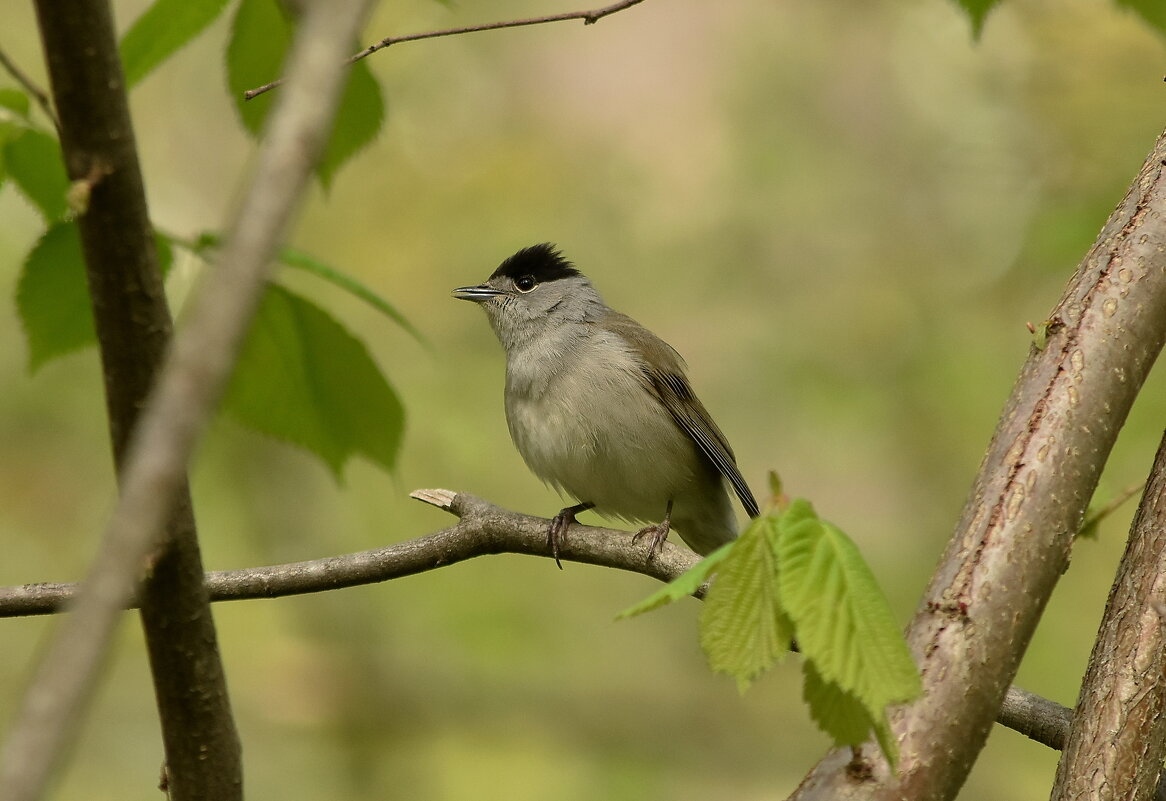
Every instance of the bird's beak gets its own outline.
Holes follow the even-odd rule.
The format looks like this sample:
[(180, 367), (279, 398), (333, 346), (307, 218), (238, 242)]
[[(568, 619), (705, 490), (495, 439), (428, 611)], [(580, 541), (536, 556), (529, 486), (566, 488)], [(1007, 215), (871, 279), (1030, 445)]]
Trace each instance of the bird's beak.
[(454, 298), (472, 301), (480, 303), (496, 296), (505, 295), (503, 291), (496, 289), (485, 284), (475, 286), (469, 286), (456, 288), (451, 292)]

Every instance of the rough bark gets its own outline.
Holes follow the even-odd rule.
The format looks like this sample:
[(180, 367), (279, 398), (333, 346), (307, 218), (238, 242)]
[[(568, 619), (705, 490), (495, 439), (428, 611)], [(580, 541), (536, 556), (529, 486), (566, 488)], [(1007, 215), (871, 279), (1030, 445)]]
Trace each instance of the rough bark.
[(1090, 659), (1051, 796), (1053, 800), (1084, 799), (1143, 801), (1154, 796), (1166, 749), (1166, 654), (1163, 639), (1166, 610), (1166, 440), (1164, 436), (1130, 533)]

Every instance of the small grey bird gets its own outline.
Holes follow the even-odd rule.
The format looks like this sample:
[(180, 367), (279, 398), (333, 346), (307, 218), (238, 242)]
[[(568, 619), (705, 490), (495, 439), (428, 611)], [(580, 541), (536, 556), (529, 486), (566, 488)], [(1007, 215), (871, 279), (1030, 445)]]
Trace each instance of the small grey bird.
[(758, 505), (738, 468), (730, 445), (692, 390), (684, 374), (684, 362), (676, 351), (634, 320), (607, 307), (588, 279), (548, 243), (525, 248), (502, 262), (484, 284), (453, 289), (453, 297), (477, 302), (485, 311), (507, 357), (505, 408), (510, 435), (527, 465), (537, 476), (580, 503), (560, 510), (549, 526), (548, 539), (556, 560), (564, 534), (578, 513), (592, 508), (602, 514), (640, 522), (663, 521), (640, 529), (635, 538), (650, 537), (649, 558), (657, 552), (673, 527), (694, 551), (705, 555), (737, 535), (737, 526), (724, 480), (728, 480), (750, 518), (759, 515)]

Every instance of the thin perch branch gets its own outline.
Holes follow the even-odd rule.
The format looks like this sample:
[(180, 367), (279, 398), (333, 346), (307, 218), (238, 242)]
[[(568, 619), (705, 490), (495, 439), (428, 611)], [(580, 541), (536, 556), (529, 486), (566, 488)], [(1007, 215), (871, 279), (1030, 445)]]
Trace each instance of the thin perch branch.
[[(598, 9), (568, 12), (537, 17), (467, 26), (385, 38), (367, 47), (349, 58), (346, 62), (350, 65), (378, 51), (398, 43), (458, 35), (469, 33), (527, 26), (570, 20), (583, 20), (585, 25), (590, 25), (607, 16), (635, 5), (644, 0), (619, 0), (621, 1)], [(281, 86), (285, 80), (281, 78), (267, 84), (244, 92), (243, 96), (246, 101)]]
[[(432, 534), (382, 548), (333, 557), (281, 565), (207, 573), (206, 582), (212, 601), (223, 601), (282, 597), (382, 582), (440, 568), (483, 555), (510, 553), (554, 558), (546, 536), (548, 520), (510, 512), (475, 496), (438, 489), (414, 491), (410, 496), (460, 517), (459, 524)], [(646, 547), (633, 543), (632, 532), (573, 524), (559, 550), (560, 559), (635, 572), (667, 583), (697, 563), (701, 558), (689, 549), (666, 542), (655, 558), (648, 560)], [(1071, 709), (1016, 687), (1011, 687), (997, 716), (998, 722), (1058, 751), (1062, 748), (1070, 726)], [(43, 583), (0, 588), (0, 618), (59, 612), (76, 591), (76, 584)]]

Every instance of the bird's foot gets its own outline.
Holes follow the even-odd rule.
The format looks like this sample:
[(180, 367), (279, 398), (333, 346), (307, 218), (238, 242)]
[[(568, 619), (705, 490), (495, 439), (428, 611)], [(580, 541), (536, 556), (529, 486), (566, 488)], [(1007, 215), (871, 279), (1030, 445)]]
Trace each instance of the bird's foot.
[(569, 527), (576, 522), (576, 514), (592, 509), (595, 504), (589, 503), (583, 503), (561, 509), (549, 523), (547, 535), (547, 542), (557, 566), (562, 570), (559, 553)]
[(639, 530), (633, 537), (633, 544), (645, 537), (649, 538), (648, 561), (652, 561), (661, 550), (670, 532), (670, 519), (673, 503), (670, 499), (667, 506), (667, 510), (664, 519), (659, 523), (647, 526)]
[(654, 559), (659, 553), (670, 532), (670, 523), (667, 519), (659, 523), (647, 526), (641, 529), (633, 535), (633, 543), (639, 542), (642, 538), (648, 538), (649, 542), (648, 559), (650, 561)]

